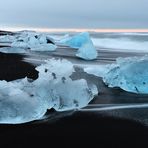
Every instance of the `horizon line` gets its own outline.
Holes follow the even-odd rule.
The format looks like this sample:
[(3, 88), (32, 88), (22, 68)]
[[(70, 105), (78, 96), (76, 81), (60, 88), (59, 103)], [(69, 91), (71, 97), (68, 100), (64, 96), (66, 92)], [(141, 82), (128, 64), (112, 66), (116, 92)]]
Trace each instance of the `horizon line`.
[(144, 32), (148, 32), (148, 28), (144, 29), (134, 29), (118, 28), (120, 29), (116, 28), (93, 28), (95, 29), (87, 28), (46, 28), (42, 27), (44, 28), (38, 27), (0, 27), (0, 30), (12, 31), (16, 31), (29, 30), (41, 32), (142, 32), (140, 33)]

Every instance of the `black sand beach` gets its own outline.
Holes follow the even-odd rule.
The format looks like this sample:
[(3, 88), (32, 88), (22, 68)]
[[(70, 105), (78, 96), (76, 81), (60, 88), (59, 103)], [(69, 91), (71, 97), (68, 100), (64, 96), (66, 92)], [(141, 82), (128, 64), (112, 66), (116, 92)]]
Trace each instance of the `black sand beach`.
[(35, 69), (35, 66), (32, 65), (28, 63), (22, 61), (23, 57), (23, 56), (15, 54), (10, 54), (0, 53), (0, 80), (3, 80), (10, 81), (23, 78), (27, 77), (31, 79), (37, 79), (38, 77), (38, 73)]
[[(130, 105), (137, 104), (148, 103), (148, 95), (138, 95), (133, 93), (129, 93), (122, 90), (118, 88), (109, 88), (103, 83), (102, 79), (86, 73), (84, 72), (82, 67), (98, 65), (102, 65), (115, 62), (117, 57), (125, 57), (142, 56), (146, 53), (140, 53), (124, 51), (118, 51), (106, 49), (98, 49), (98, 59), (91, 61), (85, 61), (75, 56), (76, 50), (71, 48), (59, 46), (57, 50), (53, 52), (30, 52), (23, 54), (12, 54), (0, 53), (0, 80), (12, 81), (18, 79), (27, 77), (34, 80), (38, 78), (38, 73), (34, 68), (44, 62), (44, 60), (54, 58), (64, 58), (72, 62), (75, 66), (75, 71), (70, 78), (74, 79), (78, 79), (85, 78), (89, 84), (93, 83), (97, 85), (99, 92), (99, 94), (90, 102), (88, 106), (81, 110), (62, 112), (55, 112), (54, 110), (50, 110), (45, 114), (45, 119), (22, 124), (11, 125), (7, 124), (0, 124), (0, 146), (5, 147), (34, 147), (38, 146), (45, 147), (46, 145), (50, 147), (53, 145), (54, 147), (59, 145), (63, 147), (69, 147), (74, 146), (79, 147), (80, 145), (84, 147), (86, 146), (93, 147), (112, 147), (133, 146), (135, 145), (139, 147), (148, 146), (148, 139), (147, 141), (148, 134), (148, 108), (131, 108), (107, 110), (98, 111), (97, 108), (112, 106)], [(0, 43), (0, 48), (6, 47), (11, 48), (9, 44)], [(13, 35), (13, 33), (0, 31), (0, 35), (9, 34)]]
[[(28, 147), (29, 145), (34, 146), (56, 145), (60, 145), (62, 146), (71, 141), (73, 146), (78, 146), (78, 142), (81, 142), (81, 145), (86, 146), (93, 146), (97, 144), (97, 147), (102, 146), (114, 146), (118, 147), (122, 145), (128, 145), (128, 144), (141, 146), (144, 145), (148, 145), (147, 137), (148, 135), (148, 128), (142, 123), (137, 120), (133, 120), (135, 116), (139, 117), (138, 112), (145, 113), (145, 110), (140, 110), (134, 109), (130, 110), (126, 109), (128, 110), (101, 112), (91, 111), (84, 112), (80, 111), (57, 113), (53, 110), (47, 111), (47, 118), (43, 120), (39, 121), (34, 121), (29, 123), (17, 125), (0, 125), (0, 133), (1, 145), (10, 147), (11, 146), (16, 146), (21, 147), (23, 146)], [(35, 79), (39, 76), (35, 69), (35, 65), (38, 65), (40, 60), (44, 57), (50, 57), (50, 54), (46, 54), (42, 55), (38, 53), (27, 56), (28, 55), (8, 54), (0, 53), (0, 79), (9, 81), (26, 77), (26, 76), (30, 78)], [(72, 76), (73, 79), (85, 78), (88, 81), (96, 83), (103, 88), (102, 91), (90, 104), (128, 103), (134, 103), (147, 102), (147, 96), (137, 96), (137, 95), (125, 92), (119, 89), (111, 89), (106, 87), (99, 79), (94, 76), (84, 73), (81, 69), (77, 68), (76, 72)], [(102, 60), (107, 58), (117, 54), (111, 54), (106, 52), (102, 52)], [(84, 62), (80, 59), (76, 60), (80, 62)], [(76, 61), (72, 58), (71, 58), (73, 62)], [(36, 61), (35, 58), (36, 57), (39, 61)], [(97, 63), (97, 61), (93, 61), (93, 63)], [(110, 60), (105, 60), (110, 63)], [(144, 115), (147, 116), (147, 113)], [(112, 60), (116, 59), (112, 58)], [(52, 141), (57, 140), (54, 142)]]
[(87, 113), (75, 112), (74, 114), (66, 116), (51, 122), (45, 121), (41, 122), (34, 122), (25, 124), (17, 125), (0, 125), (0, 131), (1, 145), (8, 146), (22, 146), (22, 145), (26, 147), (31, 146), (43, 146), (50, 145), (54, 146), (61, 145), (59, 146), (69, 145), (71, 142), (73, 146), (92, 146), (96, 145), (98, 147), (102, 146), (106, 146), (115, 147), (133, 145), (142, 146), (148, 144), (147, 140), (148, 132), (147, 128), (140, 124), (129, 120), (122, 119), (110, 117), (96, 113), (88, 112)]

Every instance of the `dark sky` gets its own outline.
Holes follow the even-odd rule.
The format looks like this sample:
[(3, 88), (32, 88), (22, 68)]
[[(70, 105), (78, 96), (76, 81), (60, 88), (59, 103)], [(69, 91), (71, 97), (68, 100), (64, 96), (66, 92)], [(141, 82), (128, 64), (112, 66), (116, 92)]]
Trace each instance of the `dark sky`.
[(18, 26), (37, 27), (60, 28), (140, 28), (138, 29), (148, 28), (148, 0), (0, 0), (0, 26)]

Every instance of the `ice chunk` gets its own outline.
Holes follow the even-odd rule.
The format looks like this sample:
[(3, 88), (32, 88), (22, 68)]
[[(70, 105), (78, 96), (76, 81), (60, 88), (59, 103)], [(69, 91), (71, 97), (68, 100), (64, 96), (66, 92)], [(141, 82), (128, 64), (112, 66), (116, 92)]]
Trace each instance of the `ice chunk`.
[(92, 43), (93, 42), (89, 42), (87, 43), (86, 43), (80, 47), (76, 54), (76, 56), (86, 60), (91, 60), (96, 59), (97, 55), (97, 52), (95, 48)]
[(37, 51), (54, 51), (57, 47), (56, 45), (52, 44), (51, 45), (52, 41), (49, 43), (48, 43), (50, 39), (49, 38), (49, 37), (44, 34), (38, 34), (34, 32), (22, 32), (21, 34), (17, 35), (15, 40), (13, 41), (11, 45), (12, 47), (25, 48), (29, 48), (30, 50)]
[(11, 43), (11, 46), (14, 47), (27, 48), (31, 48), (32, 46), (39, 45), (39, 41), (36, 39), (34, 35), (28, 35), (24, 34), (26, 35), (22, 34), (21, 36), (17, 36), (14, 42)]
[(73, 81), (69, 79), (66, 79), (64, 82), (64, 78), (61, 82), (56, 85), (56, 90), (59, 95), (57, 102), (54, 107), (57, 111), (61, 111), (84, 107), (93, 99), (94, 95), (91, 90), (92, 89), (88, 88), (87, 83), (84, 79), (80, 80)]
[(12, 42), (15, 40), (15, 36), (11, 35), (4, 35), (0, 36), (0, 42), (9, 42), (7, 43)]
[(40, 43), (38, 39), (34, 36), (30, 36), (29, 38), (28, 36), (28, 42), (27, 43), (29, 47), (36, 46), (34, 45), (39, 45)]
[(110, 87), (119, 87), (124, 90), (130, 92), (141, 94), (148, 94), (148, 69), (146, 68), (148, 65), (148, 56), (145, 56), (140, 58), (138, 57), (119, 58), (118, 57), (115, 64), (101, 65), (93, 67), (88, 67), (84, 69), (84, 71), (90, 74), (92, 74), (99, 77), (102, 77), (105, 84), (109, 86)]
[(42, 34), (43, 35), (39, 35), (38, 38), (40, 44), (47, 44), (47, 37), (46, 36)]
[(83, 32), (85, 33), (81, 33), (72, 37), (69, 37), (62, 40), (59, 42), (65, 45), (67, 45), (73, 48), (78, 48), (78, 50), (76, 54), (76, 56), (77, 56), (83, 59), (88, 60), (92, 60), (97, 58), (97, 52), (91, 40), (88, 32)]
[(67, 60), (63, 59), (64, 60), (56, 60), (53, 59), (45, 61), (47, 63), (40, 65), (42, 66), (39, 66), (35, 69), (39, 71), (39, 78), (41, 78), (50, 79), (47, 77), (49, 77), (48, 75), (52, 76), (52, 78), (54, 77), (53, 74), (53, 73), (57, 76), (54, 78), (58, 79), (61, 79), (63, 76), (68, 77), (74, 72), (73, 64)]
[(69, 36), (66, 38), (61, 40), (60, 42), (64, 44), (74, 48), (78, 48), (82, 47), (82, 45), (88, 42), (90, 42), (91, 38), (90, 40), (89, 33), (88, 32), (84, 32), (82, 33), (74, 35), (76, 36), (69, 37)]
[(79, 80), (74, 80), (76, 81), (71, 80), (70, 75), (74, 72), (73, 64), (72, 64), (66, 60), (57, 60), (51, 59), (53, 60), (46, 61), (46, 63), (36, 68), (39, 72), (39, 78), (33, 82), (29, 82), (26, 78), (9, 82), (4, 81), (0, 81), (0, 123), (12, 123), (10, 124), (29, 122), (37, 119), (41, 119), (46, 112), (47, 109), (53, 108), (58, 111), (62, 111), (74, 109), (83, 107), (87, 105), (94, 97), (98, 92), (96, 86), (91, 87), (87, 85), (87, 81), (83, 79)]
[[(47, 108), (44, 105), (42, 99), (37, 96), (34, 96), (33, 93), (33, 88), (31, 93), (26, 92), (21, 88), (24, 86), (20, 86), (21, 81), (17, 83), (12, 82), (0, 81), (0, 123), (11, 123), (11, 124), (28, 122), (36, 119), (40, 119), (45, 113)], [(27, 83), (26, 81), (27, 85), (23, 87), (28, 87), (29, 85), (28, 81)]]
[(11, 43), (11, 47), (16, 48), (29, 48), (29, 47), (27, 42), (19, 41), (15, 41)]
[[(51, 97), (53, 101), (51, 102), (55, 102), (53, 108), (57, 110), (58, 111), (68, 110), (72, 109), (79, 108), (86, 106), (90, 100), (92, 100), (94, 96), (97, 92), (96, 91), (96, 87), (93, 87), (89, 88), (86, 81), (82, 79), (83, 80), (72, 81), (70, 77), (69, 76), (74, 72), (73, 65), (69, 62), (65, 60), (57, 60), (59, 61), (51, 60), (53, 61), (48, 61), (47, 64), (40, 66), (36, 69), (39, 71), (39, 78), (37, 82), (46, 84), (47, 82), (47, 86), (44, 88), (50, 88), (50, 93), (52, 89), (52, 93), (49, 94), (53, 94)], [(50, 76), (52, 76), (50, 82), (48, 82)], [(59, 70), (60, 68), (60, 72)]]
[(139, 58), (140, 57), (124, 58), (119, 58), (117, 59), (117, 63), (112, 65), (111, 68), (107, 67), (109, 68), (105, 75), (104, 75), (103, 79), (106, 84), (110, 87), (119, 87), (126, 91), (136, 93), (144, 94), (148, 94), (148, 69), (146, 68), (148, 65), (148, 58), (146, 55), (145, 57)]

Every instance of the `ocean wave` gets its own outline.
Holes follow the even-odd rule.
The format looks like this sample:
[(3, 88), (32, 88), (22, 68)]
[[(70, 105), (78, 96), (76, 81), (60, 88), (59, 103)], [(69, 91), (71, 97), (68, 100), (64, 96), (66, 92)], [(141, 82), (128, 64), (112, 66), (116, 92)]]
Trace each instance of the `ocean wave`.
[(148, 50), (148, 41), (138, 41), (126, 38), (92, 38), (93, 44), (98, 47), (109, 49), (116, 50), (125, 51), (138, 52), (136, 51), (142, 52), (146, 52), (147, 54)]

